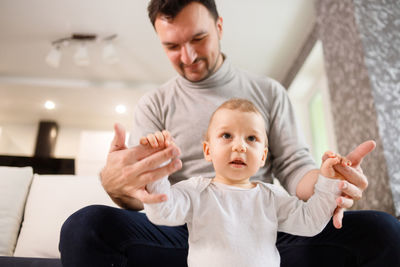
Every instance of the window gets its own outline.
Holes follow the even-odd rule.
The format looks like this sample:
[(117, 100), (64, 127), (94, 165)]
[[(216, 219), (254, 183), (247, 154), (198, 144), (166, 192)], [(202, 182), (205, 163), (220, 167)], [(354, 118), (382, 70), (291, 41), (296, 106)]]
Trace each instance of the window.
[(317, 42), (311, 52), (307, 59), (295, 78), (289, 89), (288, 93), (293, 105), (301, 127), (303, 131), (306, 142), (310, 147), (311, 153), (318, 167), (321, 163), (321, 158), (325, 151), (330, 150), (337, 152), (336, 141), (334, 133), (333, 122), (330, 107), (329, 91), (327, 84), (326, 74), (324, 70), (323, 59), (322, 46), (321, 42)]

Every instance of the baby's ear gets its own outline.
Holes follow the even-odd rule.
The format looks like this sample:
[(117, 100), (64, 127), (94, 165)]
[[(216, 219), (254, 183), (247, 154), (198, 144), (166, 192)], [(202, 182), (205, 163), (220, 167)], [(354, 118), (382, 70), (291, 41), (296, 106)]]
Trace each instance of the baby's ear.
[(211, 162), (212, 161), (210, 153), (209, 143), (206, 141), (204, 141), (203, 144), (203, 151), (204, 157), (206, 160)]
[(261, 161), (260, 167), (263, 167), (265, 164), (267, 157), (268, 151), (268, 147), (265, 147), (263, 153)]

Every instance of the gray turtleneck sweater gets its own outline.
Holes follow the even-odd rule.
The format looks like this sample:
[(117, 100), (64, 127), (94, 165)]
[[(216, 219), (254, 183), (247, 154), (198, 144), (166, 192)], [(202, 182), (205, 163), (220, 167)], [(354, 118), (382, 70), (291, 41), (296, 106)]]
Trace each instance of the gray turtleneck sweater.
[(271, 182), (274, 175), (291, 194), (295, 195), (297, 183), (309, 171), (316, 168), (303, 137), (299, 130), (292, 107), (285, 90), (279, 83), (267, 77), (251, 74), (233, 67), (226, 57), (221, 67), (212, 76), (200, 82), (193, 83), (178, 75), (156, 90), (150, 92), (142, 97), (135, 108), (133, 126), (130, 137), (129, 146), (138, 144), (140, 137), (158, 131), (166, 129), (172, 134), (175, 142), (180, 148), (182, 152), (181, 159), (183, 163), (182, 169), (169, 177), (172, 184), (193, 176), (214, 177), (214, 172), (212, 164), (203, 158), (202, 143), (209, 119), (214, 110), (225, 101), (233, 97), (245, 98), (253, 102), (262, 113), (265, 120), (266, 129), (269, 142), (269, 152), (265, 167), (261, 168), (252, 179)]

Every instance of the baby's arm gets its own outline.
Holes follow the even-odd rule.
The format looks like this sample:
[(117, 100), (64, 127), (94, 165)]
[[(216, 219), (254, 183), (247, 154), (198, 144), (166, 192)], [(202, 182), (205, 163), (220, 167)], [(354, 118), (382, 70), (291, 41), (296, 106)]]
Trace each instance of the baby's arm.
[[(155, 224), (174, 226), (184, 224), (186, 221), (187, 214), (190, 208), (190, 202), (188, 197), (184, 191), (176, 189), (171, 186), (167, 176), (146, 185), (146, 190), (150, 193), (165, 194), (166, 196), (165, 201), (163, 202), (152, 204), (144, 204), (144, 209), (149, 220)], [(150, 146), (154, 148), (166, 148), (172, 143), (172, 139), (170, 133), (164, 130), (164, 131), (148, 135), (140, 138), (140, 144), (146, 146)]]
[(334, 170), (334, 166), (338, 164), (347, 165), (347, 166), (351, 165), (350, 161), (333, 152), (327, 151), (324, 156), (325, 159), (321, 166), (319, 177), (314, 189), (314, 193), (306, 203), (294, 197), (289, 197), (278, 192), (275, 192), (276, 202), (278, 204), (277, 211), (279, 223), (278, 230), (296, 235), (312, 236), (318, 234), (326, 225), (329, 221), (337, 205), (336, 203), (336, 199), (341, 193), (338, 188), (339, 179), (344, 179), (341, 175)]

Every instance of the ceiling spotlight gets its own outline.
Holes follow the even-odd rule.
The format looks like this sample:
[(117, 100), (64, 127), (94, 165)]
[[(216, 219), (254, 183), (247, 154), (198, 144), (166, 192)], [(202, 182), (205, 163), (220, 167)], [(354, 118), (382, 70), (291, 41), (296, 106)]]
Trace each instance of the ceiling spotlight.
[(119, 62), (119, 59), (115, 50), (114, 45), (110, 42), (108, 43), (106, 43), (103, 48), (102, 55), (103, 59), (106, 63), (111, 65), (116, 63)]
[(45, 108), (49, 110), (51, 110), (55, 108), (55, 103), (53, 101), (49, 100), (47, 100), (44, 105)]
[(120, 114), (122, 114), (126, 112), (126, 106), (124, 105), (117, 105), (115, 109), (116, 112)]
[(74, 55), (74, 61), (76, 65), (81, 66), (88, 66), (90, 63), (88, 52), (87, 48), (85, 43), (81, 43), (83, 44), (80, 44)]
[(46, 57), (46, 63), (50, 66), (54, 68), (58, 68), (60, 63), (61, 57), (60, 47), (57, 45), (53, 45), (51, 50)]

